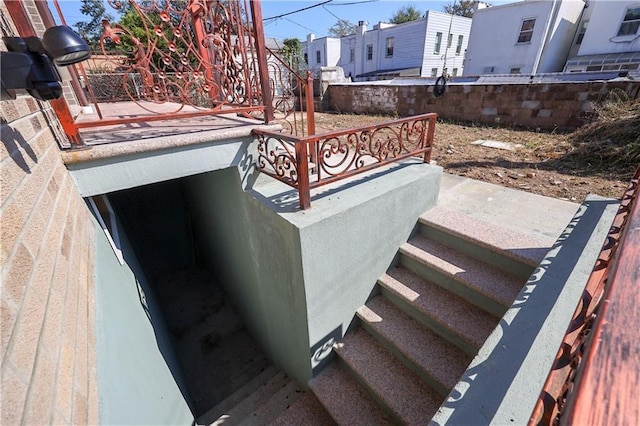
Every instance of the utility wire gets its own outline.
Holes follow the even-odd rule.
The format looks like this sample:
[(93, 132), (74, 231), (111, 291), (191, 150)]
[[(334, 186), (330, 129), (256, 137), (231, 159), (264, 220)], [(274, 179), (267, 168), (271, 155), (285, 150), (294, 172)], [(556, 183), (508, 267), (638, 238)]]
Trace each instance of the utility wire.
[(285, 16), (286, 16), (310, 9), (332, 2), (334, 0), (326, 0), (326, 1), (313, 5), (293, 11), (267, 18), (264, 18), (263, 21), (264, 21), (281, 18)]
[(342, 3), (333, 3), (329, 5), (327, 5), (331, 7), (338, 6), (356, 5), (361, 4), (374, 2), (378, 2), (380, 0), (363, 0), (361, 1), (357, 1)]

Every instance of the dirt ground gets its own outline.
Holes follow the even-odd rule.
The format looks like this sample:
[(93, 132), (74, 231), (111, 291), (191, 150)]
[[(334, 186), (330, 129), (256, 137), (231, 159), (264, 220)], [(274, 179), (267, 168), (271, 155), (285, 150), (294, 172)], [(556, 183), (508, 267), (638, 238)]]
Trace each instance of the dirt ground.
[[(575, 149), (570, 141), (570, 134), (483, 126), (468, 124), (458, 124), (438, 121), (435, 132), (435, 138), (432, 157), (446, 172), (559, 199), (582, 202), (589, 193), (614, 198), (621, 198), (631, 176), (617, 170), (603, 171), (602, 167), (589, 164), (579, 164), (572, 160), (569, 154)], [(350, 128), (392, 120), (392, 117), (342, 114), (316, 113), (316, 129), (318, 133), (334, 130)], [(471, 144), (479, 140), (487, 140), (504, 142), (512, 144), (513, 151)]]

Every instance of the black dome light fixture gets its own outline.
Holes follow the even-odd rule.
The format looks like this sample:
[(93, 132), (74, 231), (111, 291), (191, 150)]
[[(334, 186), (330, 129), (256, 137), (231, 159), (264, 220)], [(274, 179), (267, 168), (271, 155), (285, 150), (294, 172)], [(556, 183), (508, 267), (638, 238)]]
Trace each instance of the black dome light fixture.
[(86, 60), (91, 56), (91, 50), (85, 41), (68, 26), (55, 26), (46, 30), (42, 39), (35, 37), (2, 37), (8, 52), (0, 52), (1, 81), (0, 100), (10, 100), (16, 98), (15, 90), (25, 90), (32, 96), (41, 100), (59, 99), (62, 95), (61, 79), (54, 65), (66, 66)]

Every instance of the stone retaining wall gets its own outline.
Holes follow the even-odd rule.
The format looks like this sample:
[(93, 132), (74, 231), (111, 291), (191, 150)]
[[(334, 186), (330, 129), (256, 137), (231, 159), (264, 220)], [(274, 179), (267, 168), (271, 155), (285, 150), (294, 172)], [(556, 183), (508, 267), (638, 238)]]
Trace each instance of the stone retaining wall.
[(594, 106), (599, 102), (606, 99), (612, 91), (617, 92), (621, 90), (631, 97), (639, 97), (640, 81), (617, 81), (610, 82), (479, 85), (448, 85), (444, 96), (437, 98), (433, 95), (433, 85), (346, 85), (336, 84), (329, 86), (327, 93), (329, 98), (329, 110), (345, 113), (370, 114), (383, 114), (407, 116), (431, 112), (437, 113), (441, 119), (456, 120), (486, 124), (515, 125), (548, 130), (558, 128), (572, 129), (588, 123), (593, 116)]

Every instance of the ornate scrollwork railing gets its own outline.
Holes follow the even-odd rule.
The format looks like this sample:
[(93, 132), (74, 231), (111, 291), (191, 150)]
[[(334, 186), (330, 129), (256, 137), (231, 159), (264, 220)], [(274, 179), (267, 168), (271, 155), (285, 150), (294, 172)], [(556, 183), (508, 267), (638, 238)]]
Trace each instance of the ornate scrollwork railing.
[[(592, 394), (595, 388), (578, 377), (591, 367), (590, 363), (599, 355), (589, 352), (603, 340), (603, 326), (606, 322), (609, 336), (606, 340), (626, 346), (619, 338), (627, 327), (631, 327), (637, 340), (637, 325), (639, 317), (635, 303), (629, 303), (636, 312), (628, 314), (616, 330), (611, 318), (606, 319), (606, 308), (617, 302), (617, 298), (637, 299), (638, 290), (637, 273), (637, 261), (640, 250), (640, 193), (640, 167), (638, 167), (621, 201), (619, 208), (596, 263), (587, 283), (558, 352), (553, 365), (531, 417), (528, 425), (575, 424), (602, 424), (606, 418), (611, 424), (636, 424), (638, 419), (637, 395), (624, 395), (625, 392), (637, 389), (637, 374), (635, 386), (631, 378), (622, 378), (616, 385), (622, 384), (622, 389), (611, 389), (612, 384), (616, 381), (612, 374), (627, 374), (621, 366), (630, 360), (636, 365), (628, 372), (635, 374), (640, 366), (636, 353), (631, 356), (622, 349), (622, 353), (616, 354), (614, 348), (601, 348), (601, 353), (608, 351), (608, 357), (603, 359), (597, 367), (601, 377), (608, 377), (609, 384), (599, 383), (606, 388), (598, 390), (610, 396), (609, 402)], [(612, 397), (615, 392), (635, 407), (635, 411), (624, 412), (624, 402)], [(580, 392), (583, 386), (590, 386), (580, 401)], [(622, 264), (629, 266), (623, 273), (618, 273)], [(636, 326), (627, 324), (629, 317), (635, 322)], [(622, 312), (616, 312), (613, 317), (621, 318)], [(614, 288), (617, 279), (622, 285)], [(623, 254), (622, 246), (628, 249)], [(576, 407), (583, 411), (576, 413)], [(572, 404), (571, 408), (567, 409), (568, 404)]]
[[(88, 118), (72, 123), (75, 129), (116, 124), (234, 113), (244, 114), (263, 113), (267, 122), (272, 118), (263, 30), (259, 0), (107, 0), (108, 12), (117, 12), (117, 20), (102, 20), (103, 31), (98, 44), (100, 62), (99, 69), (84, 69), (93, 63), (78, 64), (89, 99), (95, 106), (99, 119)], [(100, 102), (129, 102), (126, 116), (103, 117), (100, 107)], [(59, 0), (52, 0), (61, 15)], [(99, 87), (93, 88), (92, 83), (99, 83)]]
[(307, 70), (304, 77), (297, 72), (279, 56), (274, 52), (267, 48), (267, 65), (272, 98), (273, 109), (276, 121), (282, 125), (285, 132), (299, 136), (311, 135), (315, 133), (313, 81), (312, 73)]
[(434, 132), (437, 115), (430, 113), (365, 127), (303, 137), (262, 130), (254, 130), (259, 142), (259, 150), (258, 166), (261, 171), (297, 189), (301, 208), (305, 209), (310, 207), (310, 190), (375, 168), (413, 156), (422, 156), (424, 162), (429, 162), (433, 143)]

